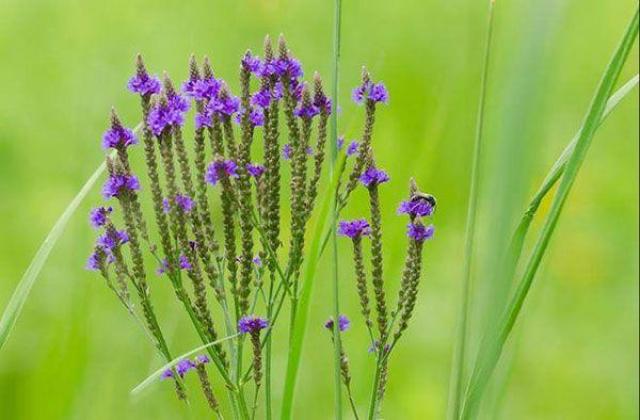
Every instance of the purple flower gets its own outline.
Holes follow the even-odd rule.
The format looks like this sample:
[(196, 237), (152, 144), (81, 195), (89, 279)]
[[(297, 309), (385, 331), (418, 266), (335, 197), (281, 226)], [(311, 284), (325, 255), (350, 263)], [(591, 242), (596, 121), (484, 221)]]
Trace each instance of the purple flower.
[[(373, 353), (377, 352), (379, 347), (380, 347), (380, 343), (379, 340), (375, 340), (372, 344), (368, 349), (368, 353)], [(384, 349), (385, 353), (389, 351), (391, 347), (391, 346), (388, 342), (386, 345), (385, 343)]]
[(191, 270), (192, 267), (191, 264), (188, 259), (185, 255), (180, 255), (179, 258), (179, 265), (180, 269), (187, 270)]
[(270, 77), (276, 74), (279, 74), (278, 62), (273, 60), (268, 60), (261, 64), (259, 69), (258, 70), (257, 75), (263, 77)]
[[(252, 106), (249, 115), (249, 122), (254, 126), (260, 126), (264, 125), (264, 114), (262, 108), (254, 106)], [(242, 124), (242, 119), (245, 113), (244, 109), (241, 108), (239, 112), (235, 117), (235, 123)]]
[(174, 375), (172, 370), (171, 369), (167, 369), (163, 371), (160, 377), (161, 380), (165, 380), (168, 379), (173, 378)]
[(252, 261), (256, 267), (262, 267), (262, 261), (260, 257), (256, 255), (252, 260)]
[(375, 102), (381, 102), (386, 104), (388, 101), (388, 92), (385, 86), (382, 82), (377, 83), (373, 83), (370, 80), (355, 88), (352, 93), (352, 100), (358, 104), (362, 104), (365, 99)]
[(176, 364), (175, 369), (176, 367), (176, 372), (182, 377), (189, 371), (195, 368), (196, 367), (194, 362), (188, 359), (183, 359)]
[(353, 140), (348, 146), (346, 151), (346, 155), (349, 156), (351, 156), (357, 154), (359, 149), (359, 142), (355, 140)]
[(253, 95), (251, 99), (251, 103), (260, 107), (265, 108), (269, 106), (273, 97), (269, 88), (262, 88)]
[(292, 79), (297, 79), (303, 76), (303, 71), (300, 63), (297, 59), (293, 58), (284, 58), (282, 59), (278, 59), (276, 63), (276, 72), (281, 76), (286, 76)]
[(97, 271), (101, 269), (103, 263), (103, 259), (98, 253), (94, 251), (88, 258), (86, 265), (86, 269), (93, 271)]
[(386, 172), (378, 169), (374, 167), (369, 167), (359, 178), (360, 181), (364, 186), (369, 187), (374, 185), (378, 185), (389, 181), (390, 179)]
[(213, 120), (212, 122), (213, 113), (207, 109), (204, 110), (204, 111), (196, 113), (195, 119), (195, 123), (196, 129), (199, 129), (205, 127), (211, 127)]
[(362, 236), (367, 236), (371, 233), (371, 229), (369, 224), (366, 219), (358, 219), (351, 221), (339, 221), (338, 234), (349, 237), (353, 239), (355, 238), (359, 238)]
[(241, 333), (256, 333), (268, 326), (268, 322), (266, 319), (258, 317), (254, 315), (252, 316), (245, 316), (240, 319), (238, 323), (238, 328)]
[(283, 159), (286, 160), (290, 160), (292, 156), (292, 152), (293, 152), (291, 145), (288, 143), (287, 143), (283, 145), (282, 154)]
[(252, 73), (258, 73), (261, 68), (261, 63), (260, 59), (256, 56), (252, 55), (251, 51), (247, 51), (241, 61), (242, 67), (245, 71)]
[(195, 357), (195, 362), (198, 364), (206, 364), (210, 362), (210, 360), (208, 356), (204, 354), (202, 354)]
[(108, 178), (103, 187), (102, 193), (106, 200), (107, 199), (113, 197), (117, 197), (124, 193), (131, 192), (135, 191), (140, 189), (139, 181), (137, 177), (133, 175), (113, 175)]
[(230, 116), (235, 113), (239, 111), (240, 106), (240, 102), (239, 98), (232, 96), (224, 96), (219, 98), (212, 98), (207, 105), (207, 110), (218, 115), (223, 115)]
[(413, 200), (402, 201), (397, 211), (399, 215), (400, 214), (409, 214), (412, 218), (419, 217), (432, 216), (434, 208), (428, 201), (420, 199)]
[(125, 148), (129, 146), (137, 144), (137, 140), (134, 133), (131, 129), (124, 127), (120, 125), (114, 125), (108, 130), (103, 134), (103, 140), (102, 144), (104, 149), (113, 148)]
[(435, 230), (434, 225), (425, 226), (419, 223), (410, 223), (406, 226), (408, 227), (407, 236), (419, 242), (424, 241), (433, 237)]
[(109, 214), (113, 211), (112, 207), (99, 207), (93, 209), (90, 213), (89, 219), (91, 224), (94, 228), (98, 228), (105, 225), (107, 221)]
[[(192, 267), (187, 257), (183, 254), (182, 253), (179, 257), (178, 262), (179, 268), (182, 270), (191, 270)], [(157, 275), (161, 275), (165, 273), (169, 270), (169, 264), (166, 258), (161, 261), (161, 265), (156, 271)]]
[(128, 88), (131, 92), (139, 94), (143, 96), (148, 95), (160, 93), (161, 85), (160, 81), (157, 77), (148, 75), (146, 72), (140, 73), (140, 72), (131, 78), (128, 83)]
[(183, 91), (186, 95), (191, 97), (197, 100), (211, 99), (217, 97), (221, 87), (221, 82), (214, 77), (211, 77), (193, 82), (191, 86), (188, 87), (188, 90), (185, 89), (185, 85), (183, 85)]
[(339, 136), (336, 143), (336, 148), (339, 150), (341, 150), (344, 146), (345, 141), (344, 136)]
[[(339, 331), (343, 332), (347, 330), (350, 326), (350, 322), (348, 318), (344, 315), (340, 315), (338, 319), (338, 327)], [(325, 323), (324, 326), (329, 330), (333, 330), (334, 326), (334, 322), (333, 318), (329, 318)]]
[(171, 125), (170, 121), (172, 120), (171, 111), (167, 105), (157, 104), (151, 108), (147, 117), (147, 122), (151, 131), (154, 135), (159, 136), (165, 129)]
[(97, 246), (101, 247), (106, 252), (111, 252), (117, 247), (128, 242), (129, 241), (129, 237), (126, 231), (122, 230), (118, 231), (113, 231), (109, 230), (102, 235), (98, 237), (97, 242)]
[(294, 114), (299, 117), (302, 118), (312, 118), (320, 113), (320, 109), (316, 106), (312, 104), (307, 105), (301, 104), (299, 107), (294, 110)]
[(205, 175), (205, 180), (212, 185), (216, 185), (219, 180), (220, 174), (223, 173), (227, 176), (233, 178), (238, 177), (237, 171), (237, 167), (236, 163), (232, 160), (225, 160), (223, 161), (215, 161), (210, 164)]
[(314, 98), (314, 100), (313, 105), (318, 109), (323, 111), (327, 114), (331, 114), (332, 110), (332, 101), (326, 95), (322, 94), (318, 95)]
[(264, 166), (259, 164), (255, 164), (249, 163), (246, 167), (247, 170), (251, 177), (258, 178), (264, 174), (265, 170), (266, 170)]
[[(189, 213), (193, 208), (193, 200), (186, 195), (181, 194), (177, 194), (175, 198), (175, 202), (179, 209), (180, 209), (185, 213)], [(163, 209), (165, 213), (170, 213), (170, 202), (168, 198), (164, 198), (162, 203), (163, 205)]]

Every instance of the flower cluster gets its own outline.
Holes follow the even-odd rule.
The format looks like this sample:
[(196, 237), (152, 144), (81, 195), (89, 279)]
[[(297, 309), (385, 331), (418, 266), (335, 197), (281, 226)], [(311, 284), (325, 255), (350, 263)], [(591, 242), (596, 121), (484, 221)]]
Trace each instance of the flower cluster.
[[(422, 244), (433, 235), (433, 227), (421, 222), (434, 213), (435, 201), (416, 191), (397, 211), (410, 217), (409, 255), (398, 307), (393, 313), (388, 308), (384, 287), (380, 195), (390, 176), (375, 165), (372, 138), (377, 104), (388, 102), (388, 93), (383, 83), (372, 81), (365, 70), (361, 84), (354, 92), (354, 101), (366, 104), (363, 131), (352, 142), (329, 137), (330, 117), (338, 117), (339, 106), (326, 95), (318, 73), (305, 82), (303, 68), (281, 37), (275, 50), (267, 37), (261, 58), (248, 51), (239, 61), (239, 91), (235, 95), (205, 57), (200, 66), (193, 56), (189, 63), (189, 76), (178, 91), (166, 73), (161, 80), (149, 74), (138, 55), (135, 75), (129, 80), (128, 89), (137, 95), (143, 116), (140, 128), (135, 131), (123, 125), (113, 112), (101, 146), (110, 150), (106, 159), (108, 177), (102, 189), (103, 197), (117, 202), (118, 206), (93, 208), (89, 216), (90, 225), (99, 231), (86, 267), (99, 272), (126, 310), (140, 319), (165, 360), (173, 360), (172, 344), (165, 336), (153, 297), (155, 288), (172, 288), (208, 354), (182, 360), (162, 373), (160, 378), (174, 382), (177, 397), (186, 399), (182, 376), (195, 369), (208, 405), (222, 418), (206, 367), (209, 362), (233, 397), (231, 403), (240, 411), (248, 409), (245, 399), (248, 378), (253, 377), (256, 398), (261, 388), (263, 357), (270, 358), (271, 330), (282, 322), (280, 309), (297, 317), (295, 292), (301, 289), (308, 225), (321, 192), (336, 197), (338, 213), (348, 204), (351, 192), (360, 185), (369, 198), (370, 216), (339, 222), (338, 234), (352, 239), (356, 285), (369, 337), (389, 349), (396, 317), (398, 321), (396, 334), (403, 332), (412, 310), (419, 273)], [(344, 152), (336, 171), (336, 191), (322, 190), (328, 143)], [(135, 171), (133, 153), (142, 153), (146, 167), (144, 189)], [(325, 328), (346, 331), (351, 323), (345, 315), (326, 321)], [(346, 351), (340, 348), (340, 369), (347, 388), (351, 379)], [(235, 358), (243, 361), (243, 351), (252, 351), (252, 363), (237, 377)], [(236, 324), (238, 333), (220, 341), (221, 332)], [(267, 313), (267, 318), (251, 315), (256, 305)], [(142, 203), (148, 193), (151, 206)], [(364, 255), (371, 256), (370, 265), (364, 262)], [(188, 115), (196, 129), (189, 129)], [(371, 252), (362, 251), (370, 242)], [(140, 141), (141, 147), (129, 148)]]

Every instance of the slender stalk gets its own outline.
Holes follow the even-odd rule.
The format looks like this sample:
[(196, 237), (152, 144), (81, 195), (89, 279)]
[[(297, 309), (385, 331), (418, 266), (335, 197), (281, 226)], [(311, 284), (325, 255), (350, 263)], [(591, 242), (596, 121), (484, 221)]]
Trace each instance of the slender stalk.
[[(332, 269), (333, 297), (334, 301), (333, 308), (334, 312), (333, 317), (334, 363), (335, 399), (335, 418), (338, 420), (342, 419), (341, 366), (342, 354), (341, 345), (342, 347), (338, 320), (340, 315), (339, 296), (339, 285), (338, 281), (339, 273), (338, 246), (335, 225), (338, 209), (337, 195), (333, 194), (333, 202), (331, 208), (331, 218), (334, 222), (331, 226), (332, 256)], [(331, 166), (330, 164), (331, 175), (334, 175), (337, 158), (337, 145), (338, 131), (337, 126), (338, 92), (340, 54), (341, 22), (341, 0), (335, 0), (334, 31), (333, 70), (332, 101), (333, 99), (333, 112), (331, 116), (331, 139), (330, 143), (331, 159)]]
[(378, 389), (380, 381), (381, 373), (382, 369), (381, 368), (381, 355), (383, 352), (378, 349), (377, 354), (376, 364), (376, 368), (374, 378), (372, 385), (371, 396), (367, 418), (370, 420), (374, 420), (376, 415), (377, 409), (377, 403)]
[(608, 100), (638, 33), (638, 9), (637, 5), (634, 15), (602, 78), (586, 116), (573, 150), (566, 164), (565, 170), (548, 215), (513, 297), (506, 309), (497, 330), (485, 335), (478, 353), (471, 378), (465, 393), (461, 414), (461, 419), (474, 418), (486, 386), (500, 358), (502, 351), (520, 313), (543, 257), (547, 249), (565, 203), (597, 129), (605, 113)]
[(464, 368), (466, 357), (466, 342), (468, 326), (468, 317), (471, 289), (471, 277), (473, 250), (480, 179), (480, 161), (482, 146), (485, 107), (491, 48), (491, 42), (493, 30), (494, 0), (490, 0), (489, 4), (487, 28), (482, 68), (480, 89), (472, 164), (470, 188), (466, 224), (463, 269), (462, 298), (458, 321), (458, 335), (452, 363), (448, 419), (457, 419), (460, 411), (460, 396), (462, 388), (462, 383), (465, 375)]

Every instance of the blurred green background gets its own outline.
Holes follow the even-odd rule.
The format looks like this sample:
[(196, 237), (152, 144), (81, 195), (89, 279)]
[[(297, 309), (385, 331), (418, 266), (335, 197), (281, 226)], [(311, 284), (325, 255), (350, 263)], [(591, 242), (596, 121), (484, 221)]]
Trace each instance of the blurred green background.
[[(330, 82), (333, 3), (296, 0), (176, 1), (1, 0), (0, 5), (0, 243), (0, 307), (4, 305), (48, 230), (103, 157), (99, 142), (113, 104), (130, 126), (138, 122), (138, 101), (124, 89), (137, 51), (143, 54), (152, 72), (167, 70), (177, 81), (186, 78), (188, 54), (210, 55), (216, 72), (236, 86), (238, 60), (246, 48), (259, 49), (264, 35), (284, 33), (309, 75), (316, 69)], [(438, 196), (437, 235), (426, 247), (425, 271), (415, 320), (393, 359), (383, 417), (390, 419), (444, 418), (455, 322), (461, 289), (462, 244), (487, 1), (456, 0), (348, 1), (344, 2), (340, 130), (350, 139), (359, 135), (363, 112), (347, 100), (364, 63), (390, 89), (391, 103), (379, 112), (374, 140), (379, 163), (393, 178), (383, 191), (387, 277), (392, 291), (404, 258), (404, 219), (395, 215), (396, 204), (405, 196), (408, 177), (415, 176), (423, 189)], [(512, 369), (502, 369), (493, 406), (486, 410), (485, 418), (524, 419), (637, 419), (638, 415), (638, 92), (636, 88), (598, 132), (526, 306), (507, 358)], [(487, 106), (486, 146), (483, 158), (480, 233), (474, 268), (476, 296), (472, 324), (478, 326), (493, 302), (491, 284), (496, 252), (548, 169), (580, 125), (598, 81), (637, 4), (636, 0), (542, 0), (534, 2), (498, 0)], [(160, 364), (148, 343), (96, 274), (83, 270), (94, 236), (84, 216), (101, 199), (97, 187), (71, 222), (42, 273), (8, 344), (0, 352), (0, 419), (164, 419), (201, 416), (203, 404), (197, 391), (191, 414), (176, 401), (170, 386), (160, 384), (134, 401), (127, 392)], [(332, 355), (329, 339), (319, 325), (331, 311), (329, 271), (319, 271), (296, 400), (296, 419), (332, 418)], [(344, 341), (352, 362), (356, 400), (365, 407), (374, 360), (367, 353), (348, 258), (341, 264), (343, 308), (355, 321)], [(152, 286), (167, 334), (177, 352), (195, 347), (196, 342), (166, 283), (154, 278)], [(622, 75), (622, 83), (639, 71), (637, 43)], [(365, 215), (364, 196), (356, 195), (347, 216)], [(275, 356), (274, 371), (284, 372), (286, 354), (282, 345)], [(276, 379), (276, 399), (281, 393), (281, 379)]]

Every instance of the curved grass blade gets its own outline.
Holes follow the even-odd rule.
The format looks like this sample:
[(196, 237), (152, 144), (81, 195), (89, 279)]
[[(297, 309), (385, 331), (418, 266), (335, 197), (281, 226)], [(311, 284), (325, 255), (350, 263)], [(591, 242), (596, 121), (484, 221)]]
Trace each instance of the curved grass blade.
[(554, 231), (565, 203), (597, 129), (607, 108), (607, 102), (638, 33), (638, 10), (637, 6), (634, 15), (602, 78), (579, 133), (577, 140), (568, 160), (557, 192), (553, 200), (549, 213), (515, 293), (506, 310), (498, 330), (485, 337), (478, 352), (472, 375), (463, 400), (461, 419), (474, 418), (486, 386), (502, 353), (503, 347), (511, 332), (518, 317)]
[(146, 388), (157, 380), (165, 370), (173, 368), (178, 362), (198, 352), (237, 337), (241, 334), (240, 333), (222, 338), (195, 348), (179, 356), (170, 361), (154, 372), (129, 392), (131, 396), (137, 396)]
[(494, 11), (494, 0), (490, 0), (489, 5), (484, 54), (483, 58), (477, 118), (472, 163), (469, 197), (466, 222), (462, 290), (462, 300), (458, 316), (457, 335), (452, 364), (449, 397), (448, 419), (457, 419), (460, 411), (460, 395), (465, 374), (464, 369), (466, 360), (468, 319), (471, 289), (471, 273), (477, 209), (479, 196), (480, 160), (481, 155), (486, 97), (491, 49), (491, 43), (493, 31)]
[(3, 347), (12, 331), (35, 282), (50, 253), (62, 234), (71, 217), (75, 212), (82, 201), (91, 190), (97, 180), (105, 170), (106, 164), (103, 162), (93, 173), (56, 222), (31, 261), (16, 288), (6, 307), (0, 320), (0, 349)]
[[(563, 151), (552, 167), (539, 188), (530, 202), (519, 223), (512, 237), (505, 265), (505, 276), (512, 278), (521, 255), (525, 239), (531, 223), (542, 201), (560, 178), (564, 172), (567, 162), (573, 151), (578, 140), (580, 132), (578, 132), (572, 139)], [(617, 106), (639, 83), (639, 75), (636, 74), (610, 97), (604, 112), (598, 126), (602, 125), (607, 118)]]

